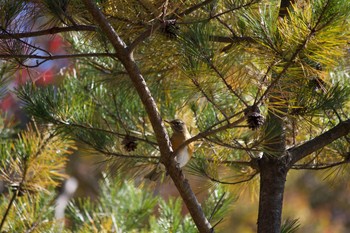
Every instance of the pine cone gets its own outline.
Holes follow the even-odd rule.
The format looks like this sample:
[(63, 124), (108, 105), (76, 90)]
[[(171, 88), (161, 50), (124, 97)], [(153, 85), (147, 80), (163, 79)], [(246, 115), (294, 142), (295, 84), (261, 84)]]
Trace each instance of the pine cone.
[(322, 71), (323, 69), (322, 65), (319, 63), (318, 62), (315, 66), (316, 70)]
[(251, 106), (244, 110), (244, 113), (247, 118), (248, 127), (253, 130), (257, 129), (258, 128), (263, 125), (265, 121), (264, 117), (260, 114), (260, 111), (258, 107), (256, 106)]
[[(309, 77), (309, 87), (312, 88), (317, 91), (317, 90), (324, 89), (324, 88), (326, 84), (317, 74), (316, 75)], [(311, 66), (315, 69), (322, 72), (323, 68), (321, 64), (317, 62), (313, 62)]]
[(312, 77), (311, 77), (309, 81), (309, 87), (312, 88), (317, 91), (318, 90), (324, 89), (324, 88), (326, 84), (322, 79), (316, 76)]
[(136, 150), (138, 144), (137, 143), (135, 138), (129, 135), (125, 136), (125, 137), (122, 142), (123, 145), (125, 150), (129, 152)]
[(163, 33), (165, 33), (167, 36), (168, 37), (172, 39), (177, 38), (178, 34), (179, 26), (176, 25), (176, 20), (174, 19), (170, 20), (168, 20), (164, 22)]

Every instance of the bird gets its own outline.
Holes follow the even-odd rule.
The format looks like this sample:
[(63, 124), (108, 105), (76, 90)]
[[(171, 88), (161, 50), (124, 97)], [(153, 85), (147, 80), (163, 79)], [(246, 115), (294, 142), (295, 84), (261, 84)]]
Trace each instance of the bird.
[[(165, 120), (165, 122), (169, 123), (172, 129), (173, 133), (170, 139), (172, 146), (173, 150), (176, 151), (180, 146), (184, 142), (190, 138), (191, 138), (191, 136), (185, 124), (182, 120), (178, 119), (173, 119), (175, 120), (169, 121)], [(194, 145), (193, 143), (189, 143), (189, 144), (180, 149), (175, 157), (175, 159), (177, 163), (180, 168), (184, 167), (189, 161), (191, 158), (193, 154), (194, 149)], [(152, 171), (145, 176), (145, 178), (147, 178), (153, 181), (156, 181), (160, 177), (162, 173), (162, 169), (159, 163)]]

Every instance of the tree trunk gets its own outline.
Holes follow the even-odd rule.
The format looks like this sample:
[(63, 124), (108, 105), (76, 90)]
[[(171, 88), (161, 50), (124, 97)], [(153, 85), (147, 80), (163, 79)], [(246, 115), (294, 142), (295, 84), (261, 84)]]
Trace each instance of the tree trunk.
[(260, 167), (260, 191), (259, 202), (258, 225), (258, 233), (280, 233), (283, 197), (287, 173), (288, 171), (286, 164), (282, 162), (280, 158), (270, 158), (266, 157), (261, 159), (259, 163)]
[[(260, 173), (260, 189), (259, 200), (258, 225), (258, 233), (280, 233), (284, 190), (285, 186), (286, 178), (289, 168), (289, 157), (286, 151), (285, 120), (284, 122), (285, 115), (288, 111), (288, 106), (287, 101), (281, 105), (280, 102), (283, 98), (278, 91), (269, 98), (269, 103), (271, 107), (268, 113), (266, 124), (265, 135), (266, 138), (264, 142), (266, 149), (268, 149), (263, 155), (263, 156), (258, 162)], [(275, 77), (274, 72), (272, 77)], [(273, 97), (275, 96), (280, 98)]]

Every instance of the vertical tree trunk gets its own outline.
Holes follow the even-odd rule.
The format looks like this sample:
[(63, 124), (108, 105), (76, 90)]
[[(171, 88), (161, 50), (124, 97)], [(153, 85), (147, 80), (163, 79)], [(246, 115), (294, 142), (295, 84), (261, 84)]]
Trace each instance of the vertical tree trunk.
[(263, 156), (259, 161), (260, 177), (260, 190), (259, 201), (258, 224), (258, 233), (280, 233), (283, 199), (286, 178), (289, 168), (289, 158), (286, 152), (286, 146), (285, 123), (284, 119), (287, 112), (288, 106), (287, 100), (282, 106), (280, 100), (284, 97), (277, 98), (273, 96), (280, 96), (280, 92), (275, 92), (269, 99), (270, 107), (266, 123), (265, 135), (266, 139), (264, 143), (269, 152), (265, 152)]
[(259, 163), (260, 167), (260, 191), (259, 202), (258, 225), (258, 233), (280, 233), (283, 197), (287, 173), (288, 171), (285, 164), (278, 158), (262, 158)]

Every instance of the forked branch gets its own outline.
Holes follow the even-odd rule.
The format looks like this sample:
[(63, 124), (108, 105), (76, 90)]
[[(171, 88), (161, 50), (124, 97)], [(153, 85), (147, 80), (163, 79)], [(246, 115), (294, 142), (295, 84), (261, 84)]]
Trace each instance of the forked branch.
[(336, 126), (320, 135), (300, 145), (293, 147), (288, 150), (289, 154), (291, 157), (291, 165), (293, 165), (294, 164), (308, 155), (318, 150), (331, 143), (340, 138), (349, 134), (350, 132), (350, 119), (347, 120), (340, 123)]

